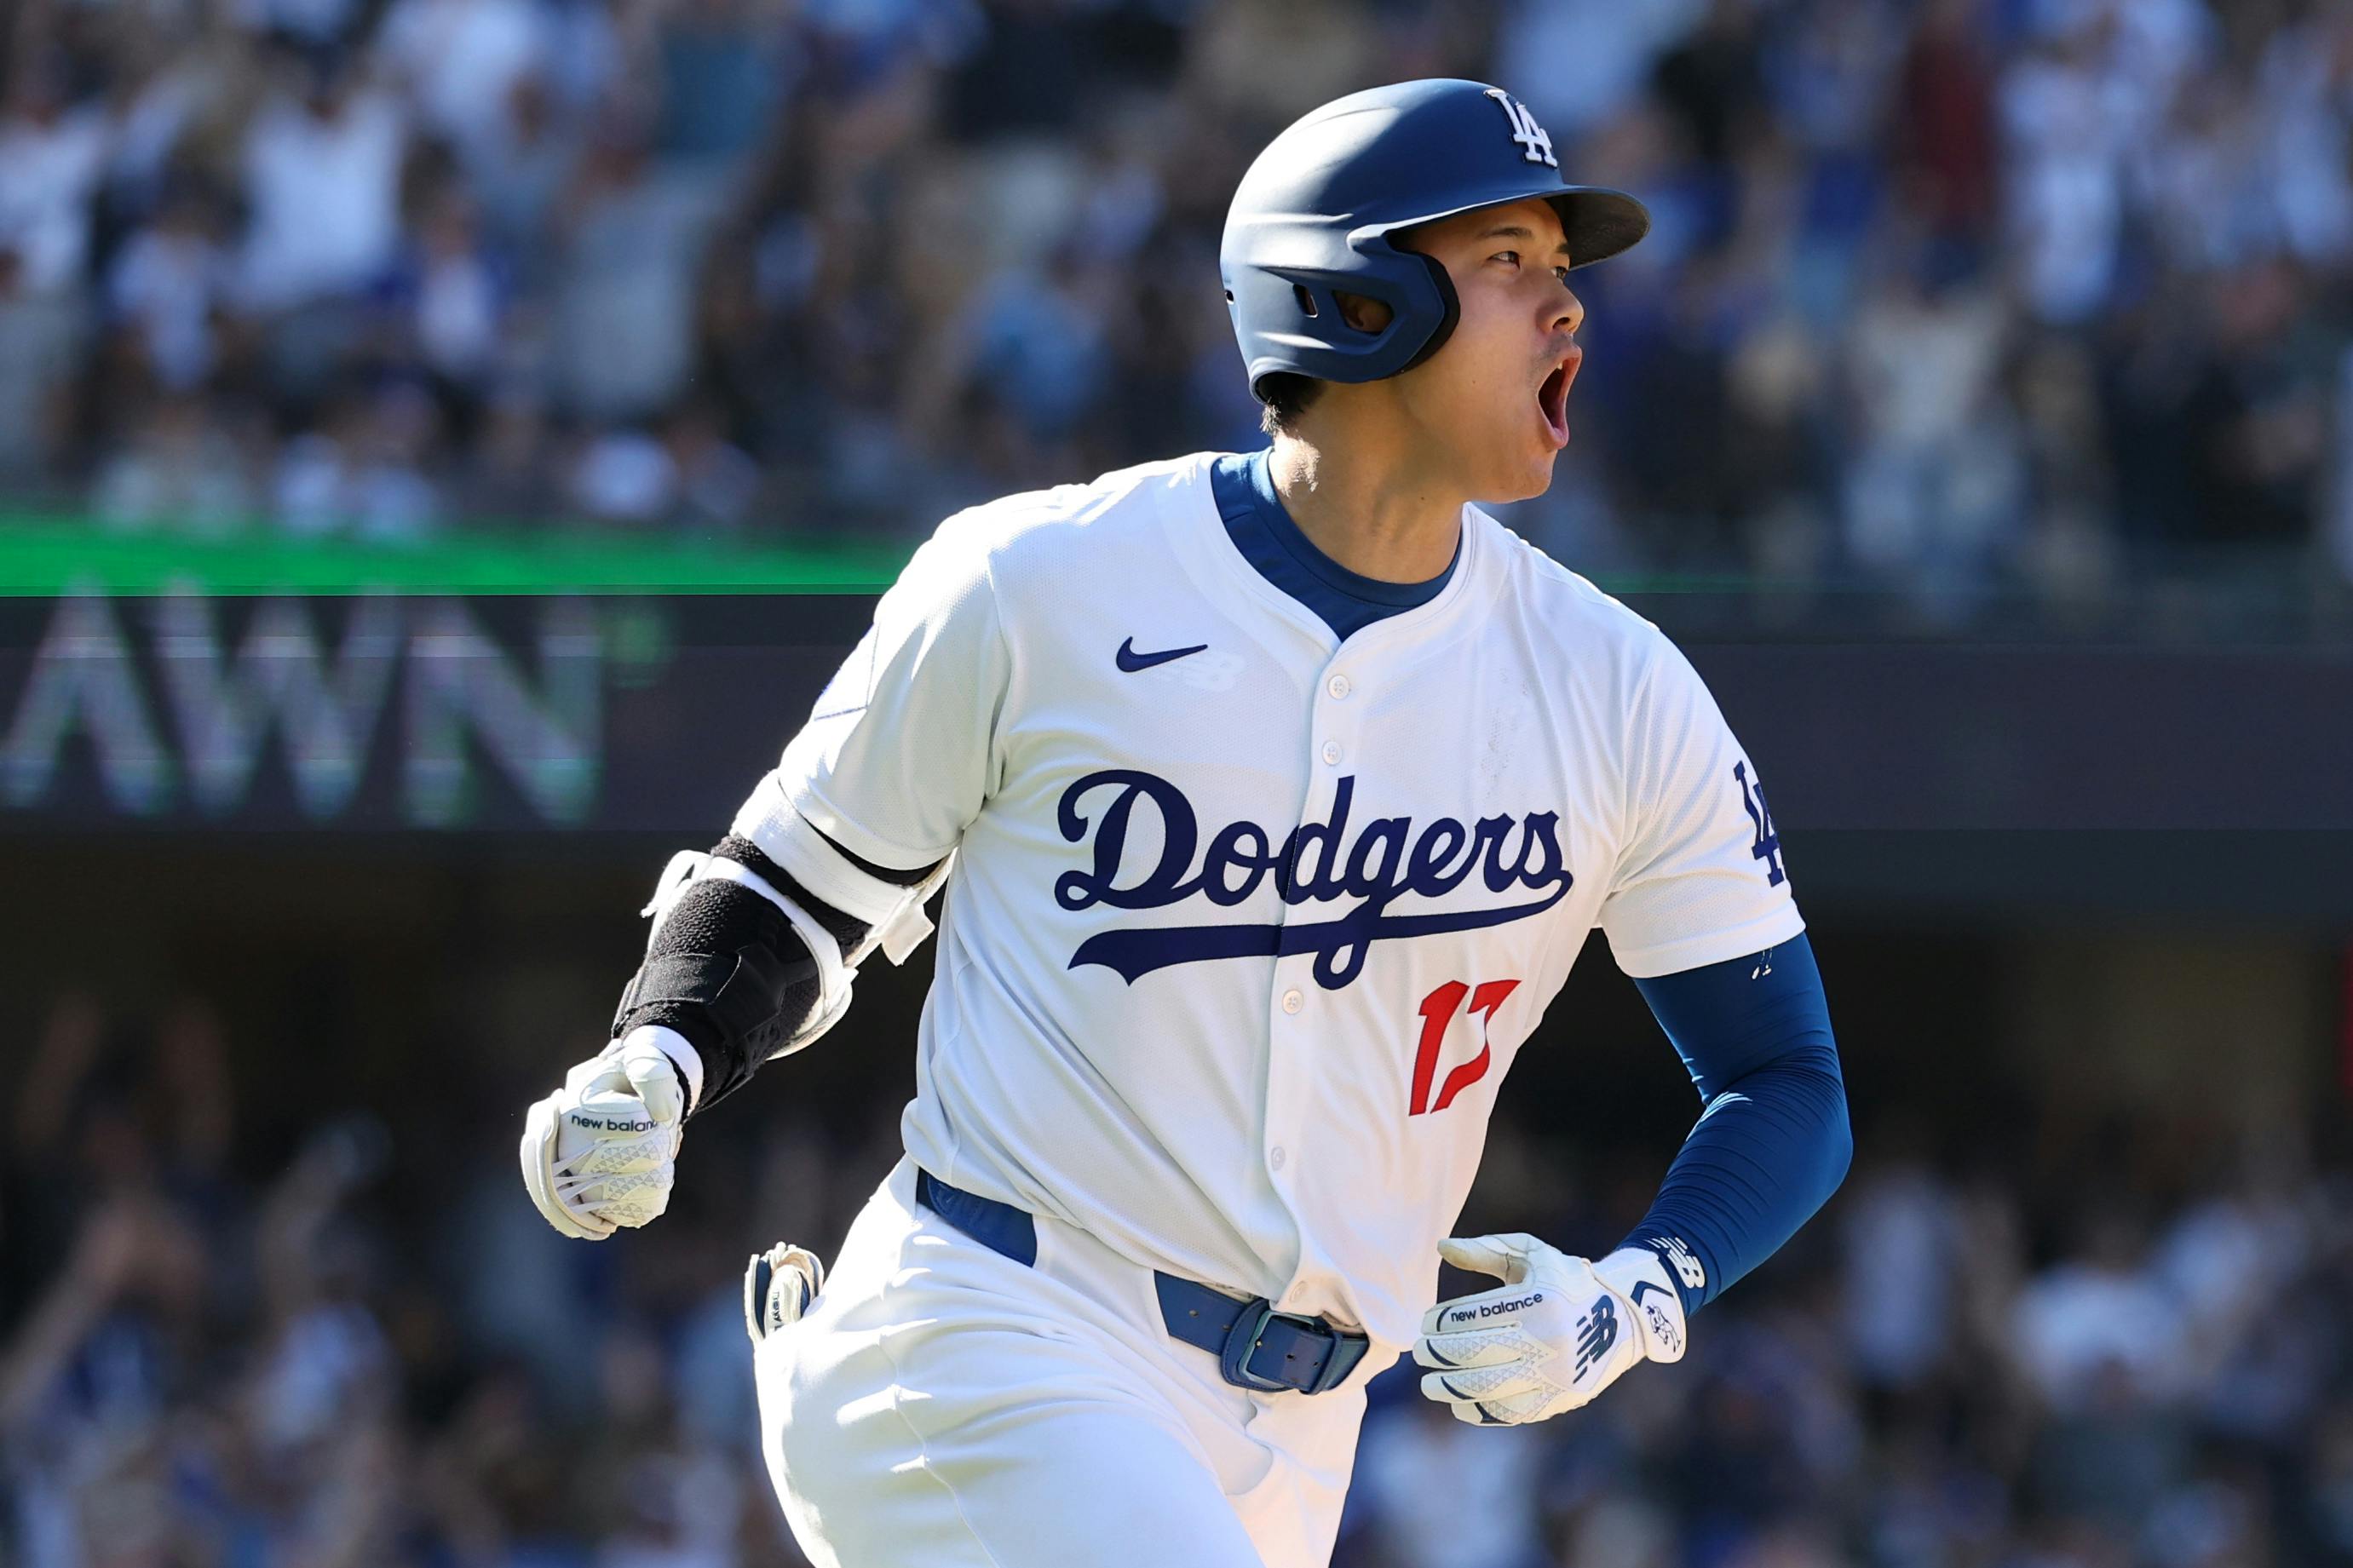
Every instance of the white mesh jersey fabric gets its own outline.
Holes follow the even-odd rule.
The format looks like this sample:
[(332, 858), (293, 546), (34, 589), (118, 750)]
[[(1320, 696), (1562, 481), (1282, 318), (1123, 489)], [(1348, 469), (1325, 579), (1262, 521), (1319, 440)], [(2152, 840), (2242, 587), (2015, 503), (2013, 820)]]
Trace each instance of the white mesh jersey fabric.
[(911, 563), (775, 773), (792, 807), (855, 854), (892, 867), (919, 867), (955, 849), (904, 1131), (909, 1152), (943, 1180), (1082, 1226), (1134, 1261), (1362, 1326), (1391, 1350), (1409, 1344), (1436, 1285), (1437, 1252), (1466, 1194), (1504, 1076), (1597, 922), (1630, 973), (1663, 973), (1753, 952), (1802, 930), (1754, 773), (1696, 675), (1658, 630), (1471, 507), (1457, 571), (1437, 598), (1337, 641), (1322, 621), (1260, 577), (1225, 535), (1201, 454), (998, 501), (950, 518)]

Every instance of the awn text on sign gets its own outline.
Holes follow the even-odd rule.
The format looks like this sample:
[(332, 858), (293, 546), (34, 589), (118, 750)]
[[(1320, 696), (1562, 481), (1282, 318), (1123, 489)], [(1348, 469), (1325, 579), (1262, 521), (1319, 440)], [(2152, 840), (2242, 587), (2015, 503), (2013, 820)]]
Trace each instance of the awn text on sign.
[(373, 774), (386, 784), (399, 821), (434, 828), (471, 821), (484, 788), (495, 776), (537, 818), (554, 826), (583, 823), (595, 806), (600, 776), (606, 656), (596, 616), (579, 600), (536, 600), (524, 652), (502, 645), (471, 607), (458, 599), (375, 596), (340, 601), (340, 618), (322, 601), (276, 597), (256, 603), (238, 637), (223, 629), (223, 604), (192, 591), (137, 601), (82, 593), (61, 597), (18, 677), (0, 685), (0, 805), (17, 810), (64, 810), (83, 747), (94, 767), (98, 794), (111, 814), (144, 819), (190, 813), (207, 820), (229, 817), (249, 803), (272, 749), (280, 753), (301, 816), (323, 824), (346, 818)]

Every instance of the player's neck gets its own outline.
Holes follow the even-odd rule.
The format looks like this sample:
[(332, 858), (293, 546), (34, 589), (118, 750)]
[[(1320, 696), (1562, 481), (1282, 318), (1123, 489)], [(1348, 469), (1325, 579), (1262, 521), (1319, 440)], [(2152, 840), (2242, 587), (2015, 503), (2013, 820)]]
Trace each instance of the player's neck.
[(1425, 583), (1444, 574), (1457, 549), (1464, 496), (1450, 492), (1436, 477), (1409, 459), (1396, 443), (1366, 441), (1342, 447), (1285, 435), (1275, 437), (1270, 476), (1288, 514), (1311, 542), (1336, 563), (1365, 577), (1389, 583)]

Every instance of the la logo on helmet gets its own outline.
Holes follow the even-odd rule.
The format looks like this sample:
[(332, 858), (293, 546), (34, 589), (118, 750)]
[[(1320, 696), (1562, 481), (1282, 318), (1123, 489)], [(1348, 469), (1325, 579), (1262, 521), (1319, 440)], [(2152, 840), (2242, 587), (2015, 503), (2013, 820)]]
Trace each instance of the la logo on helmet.
[(1526, 106), (1498, 89), (1488, 89), (1486, 95), (1496, 101), (1504, 112), (1512, 129), (1512, 140), (1522, 148), (1525, 161), (1558, 168), (1549, 135), (1535, 121)]

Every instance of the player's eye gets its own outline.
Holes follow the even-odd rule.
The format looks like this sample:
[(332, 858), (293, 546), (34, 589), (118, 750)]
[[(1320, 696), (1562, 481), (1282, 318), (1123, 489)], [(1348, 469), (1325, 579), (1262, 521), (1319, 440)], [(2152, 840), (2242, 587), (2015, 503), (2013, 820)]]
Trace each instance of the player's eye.
[(1521, 254), (1514, 250), (1506, 250), (1493, 254), (1489, 259), (1506, 261), (1514, 266), (1518, 264)]

